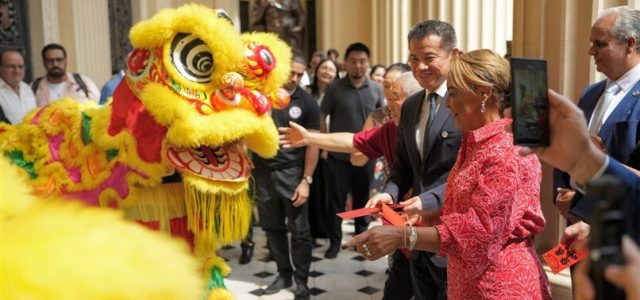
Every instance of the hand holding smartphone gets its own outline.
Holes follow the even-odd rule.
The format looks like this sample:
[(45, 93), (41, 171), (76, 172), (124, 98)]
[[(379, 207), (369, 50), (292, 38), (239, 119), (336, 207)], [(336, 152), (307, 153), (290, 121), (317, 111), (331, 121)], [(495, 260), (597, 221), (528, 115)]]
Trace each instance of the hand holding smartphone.
[(510, 58), (511, 74), (511, 94), (510, 103), (512, 108), (514, 144), (532, 147), (545, 146), (549, 146), (549, 103), (547, 95), (547, 74), (546, 61), (542, 60), (523, 58)]

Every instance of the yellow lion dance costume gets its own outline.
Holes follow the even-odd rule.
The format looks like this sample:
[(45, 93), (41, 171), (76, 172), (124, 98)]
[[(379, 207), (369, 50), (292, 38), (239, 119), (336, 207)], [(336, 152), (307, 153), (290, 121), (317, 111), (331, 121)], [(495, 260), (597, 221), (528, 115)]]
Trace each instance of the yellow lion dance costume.
[[(233, 243), (243, 238), (250, 226), (252, 205), (247, 192), (251, 166), (247, 150), (263, 157), (274, 157), (278, 148), (278, 133), (268, 113), (272, 107), (276, 109), (286, 106), (289, 99), (287, 93), (279, 87), (288, 80), (291, 52), (287, 45), (272, 34), (262, 33), (238, 34), (226, 13), (196, 5), (188, 5), (175, 9), (165, 9), (151, 19), (136, 24), (129, 33), (134, 49), (128, 58), (126, 76), (114, 92), (110, 106), (102, 107), (80, 105), (72, 99), (64, 99), (30, 113), (20, 125), (0, 124), (0, 151), (26, 173), (35, 193), (45, 197), (60, 197), (80, 200), (89, 205), (123, 209), (127, 217), (147, 226), (185, 237), (194, 248), (194, 254), (205, 263), (204, 271), (209, 278), (208, 289), (222, 296), (227, 295), (222, 278), (230, 272), (229, 267), (214, 254), (221, 244)], [(163, 176), (170, 174), (176, 169), (182, 173), (183, 184), (158, 187)]]
[(186, 244), (169, 238), (125, 220), (115, 211), (83, 206), (74, 202), (46, 201), (36, 198), (29, 189), (18, 170), (5, 159), (0, 157), (0, 190), (4, 191), (0, 197), (0, 299), (7, 300), (53, 299), (130, 300), (187, 300), (202, 300), (204, 292), (204, 282), (198, 272), (198, 262), (190, 255)]

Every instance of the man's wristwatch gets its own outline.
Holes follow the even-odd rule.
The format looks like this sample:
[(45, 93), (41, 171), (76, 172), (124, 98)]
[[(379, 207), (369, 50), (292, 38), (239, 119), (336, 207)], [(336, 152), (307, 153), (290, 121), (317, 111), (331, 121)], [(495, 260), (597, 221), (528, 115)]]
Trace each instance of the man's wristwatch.
[(313, 177), (311, 176), (304, 176), (304, 180), (310, 185), (311, 185), (313, 181)]

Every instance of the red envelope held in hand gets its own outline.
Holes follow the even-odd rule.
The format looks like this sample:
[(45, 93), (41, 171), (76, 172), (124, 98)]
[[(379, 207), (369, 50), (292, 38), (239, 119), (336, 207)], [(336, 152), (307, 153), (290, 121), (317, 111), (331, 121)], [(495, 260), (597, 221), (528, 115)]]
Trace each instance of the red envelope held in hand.
[(543, 254), (543, 258), (549, 266), (554, 274), (558, 273), (564, 269), (584, 259), (588, 255), (587, 251), (583, 250), (568, 250), (568, 245), (562, 243)]
[[(376, 207), (370, 208), (364, 208), (347, 211), (340, 213), (336, 215), (345, 220), (348, 219), (353, 219), (359, 217), (374, 215), (382, 212), (383, 224), (385, 221), (389, 224), (400, 226), (404, 225), (405, 220), (397, 213), (393, 210), (401, 210), (403, 206), (399, 204), (395, 204), (387, 205), (383, 203), (379, 203), (382, 205)], [(402, 222), (398, 224), (394, 224), (388, 221), (388, 217), (392, 219), (396, 222), (399, 222), (400, 219)]]
[[(381, 203), (380, 207), (369, 208), (365, 208), (348, 211), (336, 214), (343, 219), (350, 219), (364, 216), (373, 215), (382, 212), (382, 221), (384, 225), (404, 226), (406, 220), (393, 209), (397, 209), (401, 210), (403, 206), (399, 204), (394, 204), (388, 205)], [(409, 259), (409, 250), (405, 248), (401, 248), (400, 251)]]

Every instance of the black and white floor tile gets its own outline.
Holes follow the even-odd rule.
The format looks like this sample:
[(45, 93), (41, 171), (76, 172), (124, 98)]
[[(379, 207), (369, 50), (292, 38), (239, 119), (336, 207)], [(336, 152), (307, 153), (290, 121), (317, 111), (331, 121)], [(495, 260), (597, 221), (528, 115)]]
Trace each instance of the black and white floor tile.
[[(381, 299), (388, 265), (387, 259), (383, 258), (372, 262), (366, 260), (356, 252), (352, 250), (341, 250), (336, 259), (324, 259), (324, 253), (328, 247), (328, 241), (323, 240), (324, 245), (314, 248), (309, 280), (308, 284), (314, 299), (320, 299), (335, 300), (339, 299), (362, 300), (374, 300)], [(228, 247), (219, 251), (219, 255), (225, 258), (232, 269), (232, 274), (224, 280), (227, 286), (239, 300), (251, 300), (255, 299), (274, 300), (285, 300), (294, 298), (295, 285), (276, 294), (270, 295), (263, 295), (263, 289), (273, 281), (277, 275), (276, 262), (268, 260), (268, 251), (266, 247), (266, 238), (263, 231), (258, 227), (254, 227), (254, 240), (256, 244), (252, 261), (246, 265), (239, 265), (238, 260), (241, 251), (239, 245)], [(343, 241), (350, 239), (353, 231), (353, 222), (343, 222)], [(372, 227), (380, 223), (372, 222)]]

